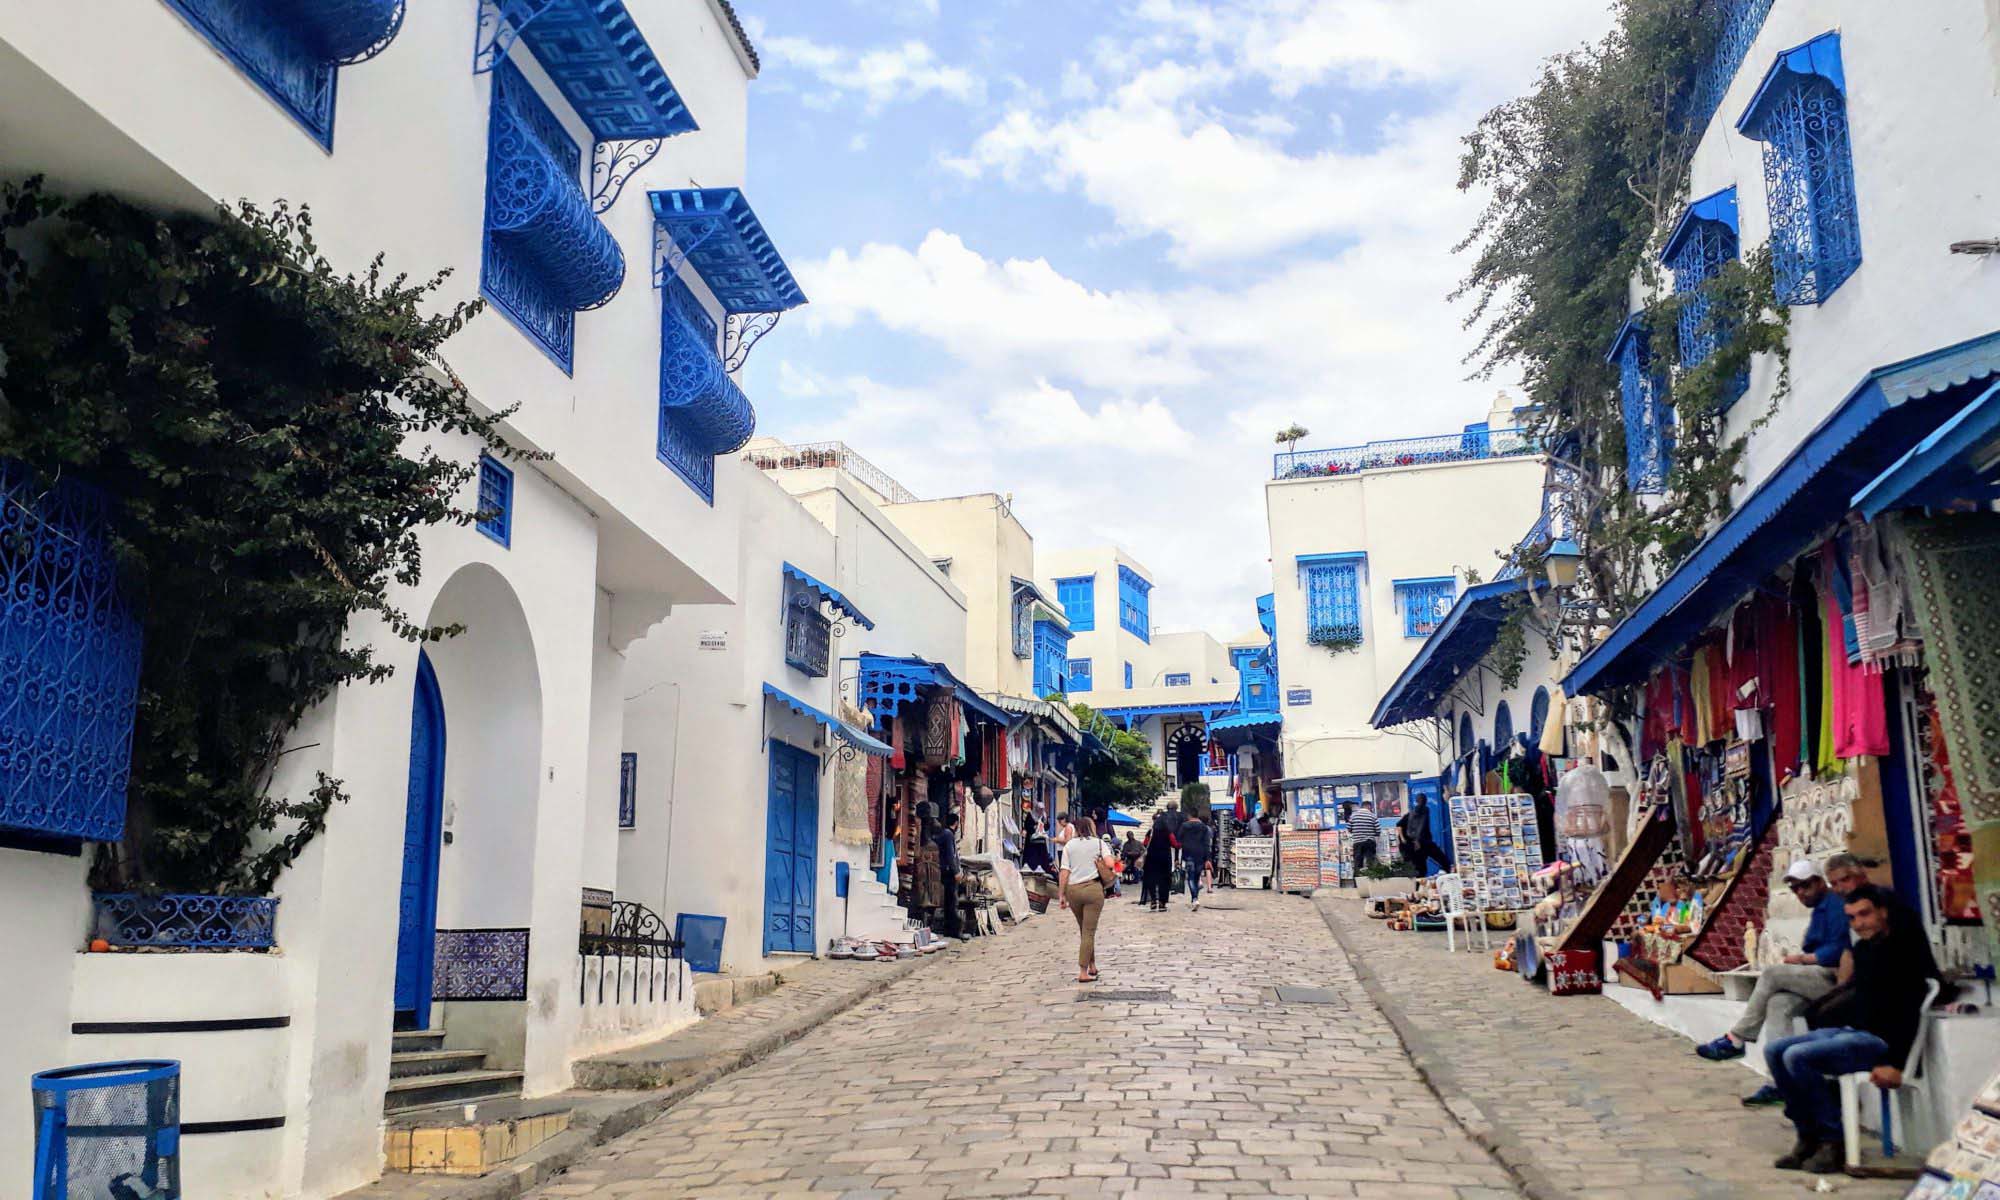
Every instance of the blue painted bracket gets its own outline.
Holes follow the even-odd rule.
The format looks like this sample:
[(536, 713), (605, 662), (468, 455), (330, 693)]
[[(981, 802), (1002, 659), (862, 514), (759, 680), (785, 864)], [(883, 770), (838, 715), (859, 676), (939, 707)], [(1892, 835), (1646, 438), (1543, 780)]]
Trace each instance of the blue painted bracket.
[(512, 0), (511, 4), (498, 0), (479, 0), (479, 7), (473, 64), (474, 75), (490, 72), (505, 58), (527, 24), (555, 5), (559, 0)]

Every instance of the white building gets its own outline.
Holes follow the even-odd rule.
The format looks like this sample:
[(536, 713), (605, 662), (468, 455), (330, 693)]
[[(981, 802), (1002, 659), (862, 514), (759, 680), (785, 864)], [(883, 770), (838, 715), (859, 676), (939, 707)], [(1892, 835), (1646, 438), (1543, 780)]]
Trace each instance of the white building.
[[(757, 477), (725, 469), (753, 417), (729, 376), (758, 323), (803, 300), (743, 200), (747, 94), (758, 60), (725, 0), (642, 0), (597, 6), (560, 0), (514, 30), (490, 4), (364, 4), (285, 7), (143, 0), (119, 5), (10, 6), (0, 14), (0, 173), (44, 173), (58, 193), (104, 189), (169, 209), (204, 212), (240, 197), (310, 206), (321, 249), (340, 268), (362, 271), (374, 255), (418, 275), (449, 267), (465, 298), (484, 292), (491, 307), (447, 346), (449, 364), (487, 411), (511, 410), (505, 436), (553, 459), (486, 473), (500, 520), (423, 531), (423, 579), (392, 597), (420, 625), (466, 623), (466, 634), (419, 649), (363, 619), (347, 631), (396, 672), (389, 682), (343, 690), (294, 732), (277, 787), (295, 794), (320, 771), (344, 781), (352, 799), (279, 882), (278, 955), (80, 955), (91, 925), (84, 859), (0, 848), (0, 907), (36, 918), (7, 922), (0, 951), (32, 988), (16, 989), (0, 1048), (0, 1164), (30, 1162), (26, 1076), (55, 1065), (145, 1055), (183, 1060), (184, 1165), (193, 1195), (326, 1197), (374, 1179), (384, 1167), (384, 1108), (504, 1090), (539, 1095), (567, 1087), (572, 1060), (613, 1036), (666, 1027), (685, 1012), (600, 1013), (577, 939), (579, 926), (616, 886), (624, 653), (677, 605), (728, 605), (767, 580), (741, 578), (738, 537)], [(442, 1029), (406, 1040), (460, 1052), (487, 1072), (392, 1081), (393, 1029)], [(221, 1020), (224, 1032), (179, 1034), (157, 1023)], [(662, 288), (653, 287), (656, 245), (674, 246)]]
[(1312, 799), (1353, 798), (1361, 785), (1375, 785), (1387, 811), (1399, 811), (1405, 780), (1437, 772), (1436, 754), (1416, 739), (1375, 729), (1370, 720), (1376, 706), (1473, 576), (1490, 581), (1539, 513), (1545, 464), (1531, 440), (1511, 427), (1512, 411), (1502, 402), (1487, 420), (1450, 435), (1369, 443), (1365, 446), (1280, 453), (1266, 491), (1281, 688), (1286, 789)]

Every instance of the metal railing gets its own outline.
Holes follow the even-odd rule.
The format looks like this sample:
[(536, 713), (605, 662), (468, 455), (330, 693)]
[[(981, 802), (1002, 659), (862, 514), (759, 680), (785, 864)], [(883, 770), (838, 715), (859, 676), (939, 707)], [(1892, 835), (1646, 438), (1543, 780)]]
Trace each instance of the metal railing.
[[(580, 933), (579, 954), (585, 960), (596, 958), (599, 966), (596, 1003), (605, 1004), (605, 960), (633, 959), (645, 962), (665, 960), (674, 974), (676, 998), (681, 994), (682, 976), (673, 963), (683, 957), (684, 944), (670, 935), (662, 919), (644, 905), (618, 900), (611, 907), (611, 918), (608, 926), (600, 930), (585, 929)], [(625, 1003), (625, 980), (623, 970), (617, 970), (612, 985), (612, 1004)], [(646, 971), (646, 1002), (656, 1001), (654, 974)], [(580, 977), (579, 1003), (588, 1002), (588, 978)], [(632, 983), (632, 1002), (637, 1002), (639, 981), (635, 972)]]
[(835, 469), (843, 470), (893, 504), (915, 503), (920, 499), (883, 470), (839, 440), (801, 444), (762, 446), (744, 456), (760, 470)]
[(1472, 430), (1454, 434), (1369, 442), (1362, 445), (1318, 450), (1280, 452), (1274, 455), (1273, 478), (1279, 480), (1349, 474), (1369, 470), (1438, 464), (1535, 454), (1541, 450), (1538, 438), (1522, 429)]

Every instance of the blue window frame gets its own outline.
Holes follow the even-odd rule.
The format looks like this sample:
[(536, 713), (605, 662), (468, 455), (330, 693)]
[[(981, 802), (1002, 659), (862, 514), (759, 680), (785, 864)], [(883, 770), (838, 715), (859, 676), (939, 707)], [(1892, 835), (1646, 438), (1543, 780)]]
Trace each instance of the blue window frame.
[(142, 647), (141, 623), (122, 593), (108, 530), (108, 505), (103, 495), (71, 480), (51, 486), (18, 463), (0, 459), (0, 634), (0, 676), (5, 682), (0, 729), (0, 830), (66, 841), (117, 841), (123, 836)]
[[(1739, 253), (1737, 194), (1733, 186), (1694, 202), (1681, 218), (1663, 251), (1662, 260), (1673, 272), (1675, 294), (1683, 298), (1677, 324), (1681, 367), (1689, 370), (1703, 365), (1734, 335), (1734, 328), (1718, 313), (1708, 286)], [(1747, 389), (1747, 370), (1725, 392), (1725, 409)]]
[[(684, 282), (677, 278), (668, 281), (662, 296), (662, 387), (659, 413), (657, 456), (707, 503), (714, 504), (715, 453), (700, 435), (695, 404), (681, 401), (684, 391), (675, 381), (688, 371), (708, 371), (703, 360), (715, 360), (719, 326)], [(690, 384), (684, 392), (698, 390)], [(718, 359), (713, 371), (721, 371)], [(682, 369), (684, 362), (696, 364)]]
[(1699, 70), (1689, 102), (1692, 129), (1698, 135), (1714, 115), (1730, 85), (1746, 60), (1752, 45), (1775, 0), (1716, 0), (1707, 7), (1709, 19), (1716, 22), (1714, 42)]
[(1094, 631), (1094, 595), (1095, 575), (1075, 576), (1055, 580), (1060, 603), (1073, 633)]
[(1632, 316), (1621, 329), (1607, 357), (1619, 367), (1626, 449), (1628, 489), (1639, 494), (1663, 494), (1670, 466), (1674, 432), (1674, 418), (1669, 389), (1662, 365), (1654, 359), (1649, 332), (1638, 315)]
[(1123, 665), (1123, 685), (1125, 689), (1129, 690), (1133, 688), (1134, 684), (1134, 671), (1133, 664), (1126, 662)]
[(1071, 636), (1052, 620), (1037, 620), (1034, 626), (1034, 687), (1037, 698), (1066, 692), (1068, 688), (1067, 671), (1067, 647)]
[(1075, 658), (1068, 660), (1067, 669), (1070, 692), (1087, 692), (1093, 689), (1093, 681), (1092, 660), (1088, 658)]
[(1839, 33), (1830, 32), (1780, 54), (1737, 125), (1745, 135), (1763, 143), (1763, 163), (1771, 228), (1770, 241), (1777, 298), (1790, 305), (1822, 303), (1859, 267), (1862, 257)]
[(167, 4), (325, 149), (332, 150), (338, 66), (365, 60), (387, 46), (401, 28), (404, 6), (396, 0), (342, 0), (338, 3), (269, 4), (251, 0), (166, 0)]
[(621, 755), (621, 765), (619, 799), (619, 828), (624, 829), (636, 829), (636, 777), (637, 753), (624, 751)]
[(1278, 708), (1277, 686), (1268, 652), (1244, 649), (1232, 652), (1232, 661), (1239, 675), (1239, 704), (1245, 712), (1276, 712)]
[(1301, 588), (1305, 592), (1307, 615), (1307, 639), (1310, 644), (1341, 648), (1356, 646), (1362, 642), (1361, 581), (1366, 555), (1359, 552), (1300, 556), (1298, 560)]
[(477, 530), (505, 547), (511, 547), (511, 525), (514, 478), (512, 470), (489, 455), (482, 454), (479, 464), (478, 483)]
[(1402, 614), (1406, 638), (1425, 638), (1434, 632), (1452, 605), (1455, 594), (1455, 576), (1445, 576), (1395, 580), (1393, 584), (1397, 604)]
[(1192, 673), (1168, 673), (1164, 679), (1164, 685), (1168, 687), (1180, 687), (1191, 686)]
[(1121, 565), (1119, 571), (1120, 624), (1123, 629), (1136, 635), (1143, 641), (1150, 643), (1149, 595), (1153, 585), (1132, 569)]
[(516, 67), (504, 60), (495, 68), (489, 122), (487, 187), (481, 292), (567, 374), (573, 371), (575, 313), (607, 303), (622, 285), (625, 267), (622, 249), (597, 216), (581, 185), (582, 153), (576, 141)]

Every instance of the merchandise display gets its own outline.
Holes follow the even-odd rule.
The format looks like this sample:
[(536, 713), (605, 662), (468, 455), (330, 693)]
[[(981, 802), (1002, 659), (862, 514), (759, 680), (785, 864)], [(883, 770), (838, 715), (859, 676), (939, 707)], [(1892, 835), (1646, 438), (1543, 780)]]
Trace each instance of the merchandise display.
[(1530, 877), (1544, 866), (1540, 828), (1533, 797), (1521, 792), (1496, 795), (1451, 797), (1449, 805), (1455, 864), (1465, 890), (1466, 906), (1473, 911), (1520, 911), (1532, 907)]

